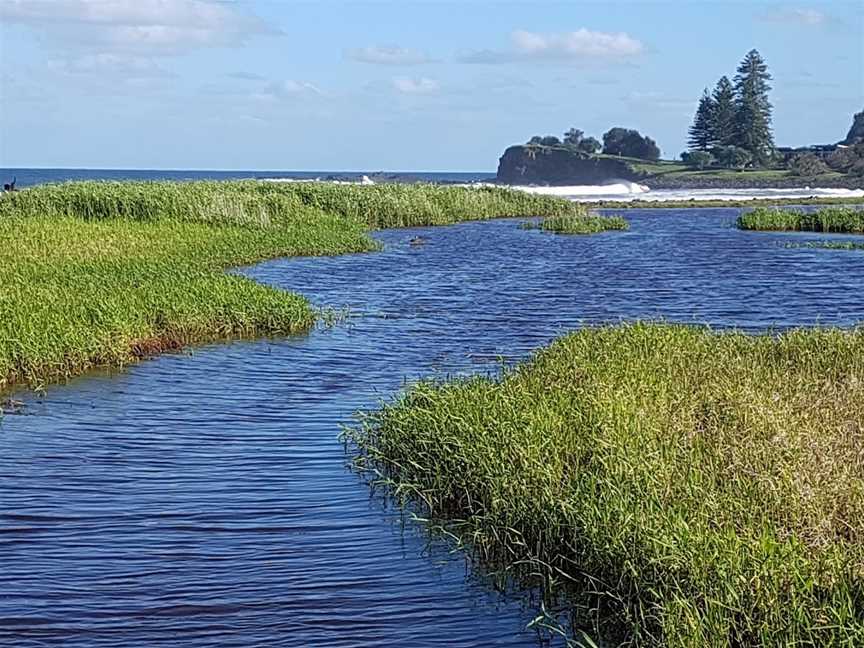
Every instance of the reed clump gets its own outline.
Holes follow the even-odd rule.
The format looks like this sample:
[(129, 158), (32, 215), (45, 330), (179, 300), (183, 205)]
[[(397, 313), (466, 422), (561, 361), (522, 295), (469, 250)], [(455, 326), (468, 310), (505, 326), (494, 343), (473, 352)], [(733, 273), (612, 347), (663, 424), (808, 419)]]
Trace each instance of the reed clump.
[(361, 469), (373, 471), (397, 494), (437, 521), (449, 521), (482, 563), (514, 575), (540, 575), (568, 601), (577, 626), (606, 639), (637, 645), (718, 646), (864, 645), (864, 331), (795, 330), (776, 337), (713, 332), (700, 328), (641, 323), (575, 331), (498, 379), (483, 377), (417, 384), (350, 433)]
[(372, 187), (315, 183), (243, 182), (80, 182), (44, 185), (0, 196), (0, 390), (20, 381), (33, 385), (64, 379), (100, 365), (120, 366), (155, 352), (213, 339), (289, 334), (309, 330), (317, 316), (305, 298), (224, 273), (229, 268), (279, 256), (340, 254), (378, 249), (368, 233), (371, 228), (444, 224), (468, 219), (565, 213), (581, 209), (564, 200), (532, 197), (518, 192), (492, 188), (381, 185)]
[(764, 208), (759, 208), (743, 213), (738, 217), (737, 224), (738, 228), (744, 230), (779, 231), (802, 231), (844, 233), (864, 234), (864, 210), (851, 207), (829, 207), (810, 212)]
[(566, 234), (583, 235), (594, 234), (606, 231), (620, 231), (629, 229), (629, 224), (626, 219), (619, 216), (602, 216), (594, 214), (578, 215), (565, 214), (553, 216), (542, 219), (536, 226), (540, 230), (557, 234)]

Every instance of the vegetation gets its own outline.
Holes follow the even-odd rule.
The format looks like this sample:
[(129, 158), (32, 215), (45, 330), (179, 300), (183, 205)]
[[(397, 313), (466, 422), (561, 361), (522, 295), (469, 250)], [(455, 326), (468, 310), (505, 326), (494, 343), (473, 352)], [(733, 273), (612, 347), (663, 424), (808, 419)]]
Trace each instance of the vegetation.
[(536, 135), (530, 138), (527, 144), (532, 146), (563, 147), (578, 153), (590, 156), (599, 152), (602, 146), (596, 138), (592, 137), (585, 137), (584, 132), (575, 128), (570, 128), (564, 135), (563, 141), (557, 137), (552, 135), (542, 136)]
[(771, 104), (768, 98), (771, 76), (764, 61), (756, 50), (751, 50), (738, 67), (734, 86), (725, 75), (718, 82), (712, 94), (705, 89), (689, 132), (689, 144), (692, 151), (712, 151), (718, 163), (724, 166), (739, 167), (755, 162), (763, 166), (773, 160), (774, 144), (771, 132)]
[(846, 173), (856, 176), (864, 176), (864, 138), (857, 143), (843, 148), (839, 148), (829, 154), (826, 159), (827, 165), (833, 170), (842, 173)]
[(658, 160), (660, 156), (660, 149), (650, 137), (640, 135), (638, 131), (619, 127), (615, 127), (603, 134), (603, 153), (607, 155), (626, 156), (646, 160)]
[(717, 83), (712, 94), (710, 128), (711, 126), (711, 145), (720, 147), (734, 145), (736, 141), (736, 121), (737, 117), (735, 89), (728, 77), (722, 76)]
[(0, 390), (20, 381), (35, 385), (72, 376), (97, 365), (123, 365), (145, 355), (210, 339), (285, 334), (307, 330), (317, 317), (304, 298), (263, 286), (240, 276), (225, 274), (224, 269), (278, 256), (338, 254), (376, 249), (368, 228), (445, 224), (472, 218), (582, 214), (584, 209), (568, 201), (496, 188), (480, 189), (419, 185), (354, 186), (313, 183), (205, 182), (185, 183), (91, 182), (41, 186), (0, 196)]
[(708, 152), (711, 147), (715, 144), (713, 119), (714, 108), (713, 101), (706, 88), (699, 102), (695, 118), (693, 123), (688, 132), (689, 136), (688, 143), (692, 152)]
[(530, 146), (562, 147), (584, 156), (596, 156), (601, 150), (605, 156), (624, 157), (639, 160), (658, 161), (660, 154), (660, 150), (655, 141), (649, 137), (643, 136), (636, 130), (615, 127), (606, 132), (603, 136), (603, 144), (593, 137), (586, 137), (581, 129), (572, 128), (565, 132), (563, 141), (554, 135), (543, 136), (535, 135), (526, 143)]
[(864, 210), (847, 207), (830, 207), (811, 212), (807, 212), (796, 210), (783, 210), (764, 208), (758, 208), (740, 215), (737, 221), (738, 228), (745, 230), (784, 231), (804, 231), (864, 234)]
[(578, 151), (591, 155), (595, 154), (601, 150), (602, 146), (600, 142), (595, 137), (586, 137), (583, 131), (575, 128), (571, 128), (565, 134), (563, 142), (564, 144), (573, 148)]
[(548, 217), (536, 224), (529, 222), (525, 222), (519, 225), (523, 229), (537, 229), (558, 234), (576, 234), (580, 235), (593, 234), (611, 230), (629, 230), (629, 223), (623, 218), (619, 216), (602, 216), (594, 214), (587, 215), (565, 215)]
[(794, 156), (789, 163), (788, 167), (791, 173), (798, 176), (811, 178), (829, 172), (829, 168), (825, 162), (817, 156), (811, 153), (805, 153)]
[(694, 166), (702, 170), (706, 167), (711, 165), (714, 160), (713, 155), (707, 151), (703, 150), (697, 150), (690, 153), (686, 153), (682, 156), (682, 160), (689, 165)]
[(498, 380), (482, 377), (416, 385), (348, 435), (357, 447), (357, 462), (435, 521), (447, 521), (479, 560), (514, 577), (542, 576), (547, 587), (570, 603), (576, 625), (606, 639), (629, 641), (628, 645), (721, 646), (861, 645), (864, 640), (864, 466), (860, 450), (864, 424), (864, 331), (798, 330), (777, 337), (724, 334), (680, 326), (637, 324), (574, 332)]

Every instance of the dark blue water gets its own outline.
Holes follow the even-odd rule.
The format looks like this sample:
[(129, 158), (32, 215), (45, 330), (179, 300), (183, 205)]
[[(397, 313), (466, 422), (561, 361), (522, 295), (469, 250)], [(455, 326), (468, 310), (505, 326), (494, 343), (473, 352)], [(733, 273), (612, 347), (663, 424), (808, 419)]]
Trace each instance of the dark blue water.
[(77, 169), (0, 168), (0, 184), (6, 184), (16, 180), (16, 187), (21, 188), (38, 184), (86, 180), (167, 180), (178, 181), (286, 178), (308, 180), (329, 180), (333, 179), (359, 181), (365, 175), (379, 181), (457, 183), (494, 180), (495, 173), (431, 172), (341, 171), (258, 171), (168, 170)]
[[(518, 229), (515, 220), (379, 233), (387, 248), (380, 253), (332, 258), (275, 260), (244, 271), (263, 282), (303, 292), (320, 305), (349, 306), (352, 316), (343, 324), (302, 337), (205, 347), (188, 354), (166, 355), (114, 375), (92, 375), (38, 394), (23, 394), (24, 415), (8, 416), (0, 423), (0, 646), (133, 646), (537, 646), (539, 637), (525, 626), (536, 612), (529, 599), (497, 595), (480, 574), (440, 543), (430, 546), (420, 525), (406, 524), (345, 467), (345, 454), (336, 436), (355, 410), (369, 408), (421, 375), (494, 370), (497, 355), (518, 359), (566, 330), (588, 323), (655, 317), (756, 330), (818, 323), (848, 326), (864, 318), (864, 253), (784, 247), (785, 242), (811, 240), (818, 236), (746, 233), (731, 228), (736, 210), (628, 211), (632, 231), (574, 238)], [(425, 246), (408, 246), (416, 234), (429, 239)]]

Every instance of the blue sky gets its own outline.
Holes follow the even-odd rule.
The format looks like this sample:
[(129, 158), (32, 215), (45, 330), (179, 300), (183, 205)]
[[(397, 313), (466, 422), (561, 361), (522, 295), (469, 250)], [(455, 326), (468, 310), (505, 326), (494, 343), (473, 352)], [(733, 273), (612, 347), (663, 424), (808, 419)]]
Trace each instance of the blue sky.
[(0, 0), (0, 166), (135, 168), (493, 171), (504, 148), (536, 134), (560, 134), (572, 125), (598, 137), (612, 126), (634, 127), (656, 139), (666, 157), (676, 157), (685, 147), (686, 131), (702, 89), (729, 75), (750, 48), (760, 49), (774, 77), (775, 135), (778, 145), (832, 142), (844, 137), (854, 112), (864, 109), (864, 2), (769, 3), (765, 2), (431, 2), (296, 2), (289, 0)]

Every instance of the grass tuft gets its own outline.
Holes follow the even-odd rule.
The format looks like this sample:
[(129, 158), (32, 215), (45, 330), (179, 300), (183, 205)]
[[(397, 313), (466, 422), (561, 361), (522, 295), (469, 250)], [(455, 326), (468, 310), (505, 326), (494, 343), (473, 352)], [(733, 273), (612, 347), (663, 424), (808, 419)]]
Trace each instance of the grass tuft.
[(758, 208), (740, 215), (737, 221), (738, 228), (744, 230), (779, 231), (801, 231), (847, 233), (853, 233), (860, 234), (864, 233), (864, 210), (848, 207), (830, 207), (811, 212), (762, 208)]
[(570, 603), (576, 625), (595, 635), (642, 645), (717, 646), (864, 645), (864, 354), (864, 331), (796, 330), (775, 338), (668, 325), (635, 324), (578, 331), (565, 337), (499, 379), (479, 377), (416, 385), (351, 432), (359, 467), (373, 471), (433, 519), (455, 521), (460, 534), (482, 562), (516, 576), (541, 575)]
[(585, 235), (598, 233), (611, 230), (629, 230), (629, 223), (623, 218), (619, 216), (600, 216), (595, 214), (577, 215), (564, 214), (566, 215), (553, 216), (543, 219), (539, 223), (527, 222), (520, 223), (519, 227), (526, 230), (537, 229), (558, 234), (566, 234)]

